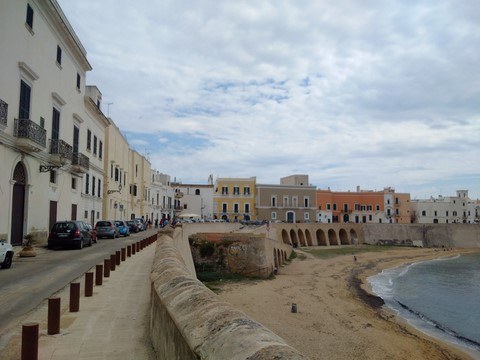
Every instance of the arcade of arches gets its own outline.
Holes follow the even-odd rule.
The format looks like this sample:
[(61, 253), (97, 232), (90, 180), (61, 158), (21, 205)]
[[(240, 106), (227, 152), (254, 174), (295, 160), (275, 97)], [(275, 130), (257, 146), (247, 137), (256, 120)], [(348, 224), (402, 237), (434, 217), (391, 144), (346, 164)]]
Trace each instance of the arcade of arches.
[(294, 247), (319, 246), (353, 245), (363, 243), (363, 234), (360, 227), (354, 224), (304, 224), (300, 225), (278, 224), (274, 224), (277, 231), (278, 239)]

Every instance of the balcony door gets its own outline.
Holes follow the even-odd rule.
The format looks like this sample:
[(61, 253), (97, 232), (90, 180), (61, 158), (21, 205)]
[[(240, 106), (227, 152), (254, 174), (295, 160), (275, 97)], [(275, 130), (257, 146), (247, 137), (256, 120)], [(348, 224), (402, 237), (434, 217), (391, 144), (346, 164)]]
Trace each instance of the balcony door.
[(53, 108), (52, 121), (52, 130), (51, 139), (53, 140), (57, 140), (59, 139), (59, 135), (60, 117), (60, 112), (55, 108)]
[(31, 92), (31, 88), (27, 83), (22, 80), (21, 79), (20, 93), (19, 114), (19, 119), (29, 119), (30, 117), (30, 112)]

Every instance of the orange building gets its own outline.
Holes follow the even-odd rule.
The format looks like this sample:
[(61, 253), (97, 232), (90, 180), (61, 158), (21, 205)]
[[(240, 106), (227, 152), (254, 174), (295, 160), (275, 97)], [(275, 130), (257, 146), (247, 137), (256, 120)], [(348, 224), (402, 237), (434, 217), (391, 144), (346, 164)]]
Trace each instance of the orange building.
[(386, 188), (381, 191), (361, 190), (358, 186), (356, 192), (334, 192), (330, 190), (317, 190), (317, 221), (327, 223), (349, 222), (360, 223), (392, 223), (401, 222), (405, 223), (410, 222), (410, 217), (408, 209), (408, 205), (410, 197), (409, 194), (396, 194), (392, 188)]

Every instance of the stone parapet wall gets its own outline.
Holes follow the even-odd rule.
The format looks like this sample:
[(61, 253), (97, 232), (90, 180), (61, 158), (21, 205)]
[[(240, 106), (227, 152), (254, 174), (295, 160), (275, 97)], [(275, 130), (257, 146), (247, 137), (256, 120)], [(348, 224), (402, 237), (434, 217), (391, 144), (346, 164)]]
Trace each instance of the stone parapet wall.
[(414, 244), (418, 244), (425, 247), (448, 247), (475, 248), (480, 247), (480, 225), (474, 224), (363, 224), (363, 230), (365, 243), (370, 244), (386, 243), (390, 242), (397, 244), (406, 243), (410, 241)]
[(306, 359), (303, 355), (288, 345), (278, 336), (260, 324), (250, 319), (242, 312), (222, 300), (194, 277), (176, 247), (176, 243), (170, 236), (164, 235), (158, 239), (154, 262), (151, 275), (152, 286), (151, 317), (151, 338), (159, 359), (249, 359), (253, 360), (270, 359)]

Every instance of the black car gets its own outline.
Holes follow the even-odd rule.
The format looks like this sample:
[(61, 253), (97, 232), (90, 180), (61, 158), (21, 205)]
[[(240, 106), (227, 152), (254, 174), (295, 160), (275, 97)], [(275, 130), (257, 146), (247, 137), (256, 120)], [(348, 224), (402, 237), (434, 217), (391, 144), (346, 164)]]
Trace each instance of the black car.
[(48, 241), (48, 248), (61, 247), (73, 247), (81, 250), (85, 245), (90, 246), (92, 245), (92, 234), (86, 223), (82, 221), (61, 221), (54, 224), (49, 234)]
[(127, 221), (126, 222), (129, 227), (130, 231), (130, 233), (135, 233), (139, 232), (139, 228), (136, 222), (137, 221), (131, 220)]

